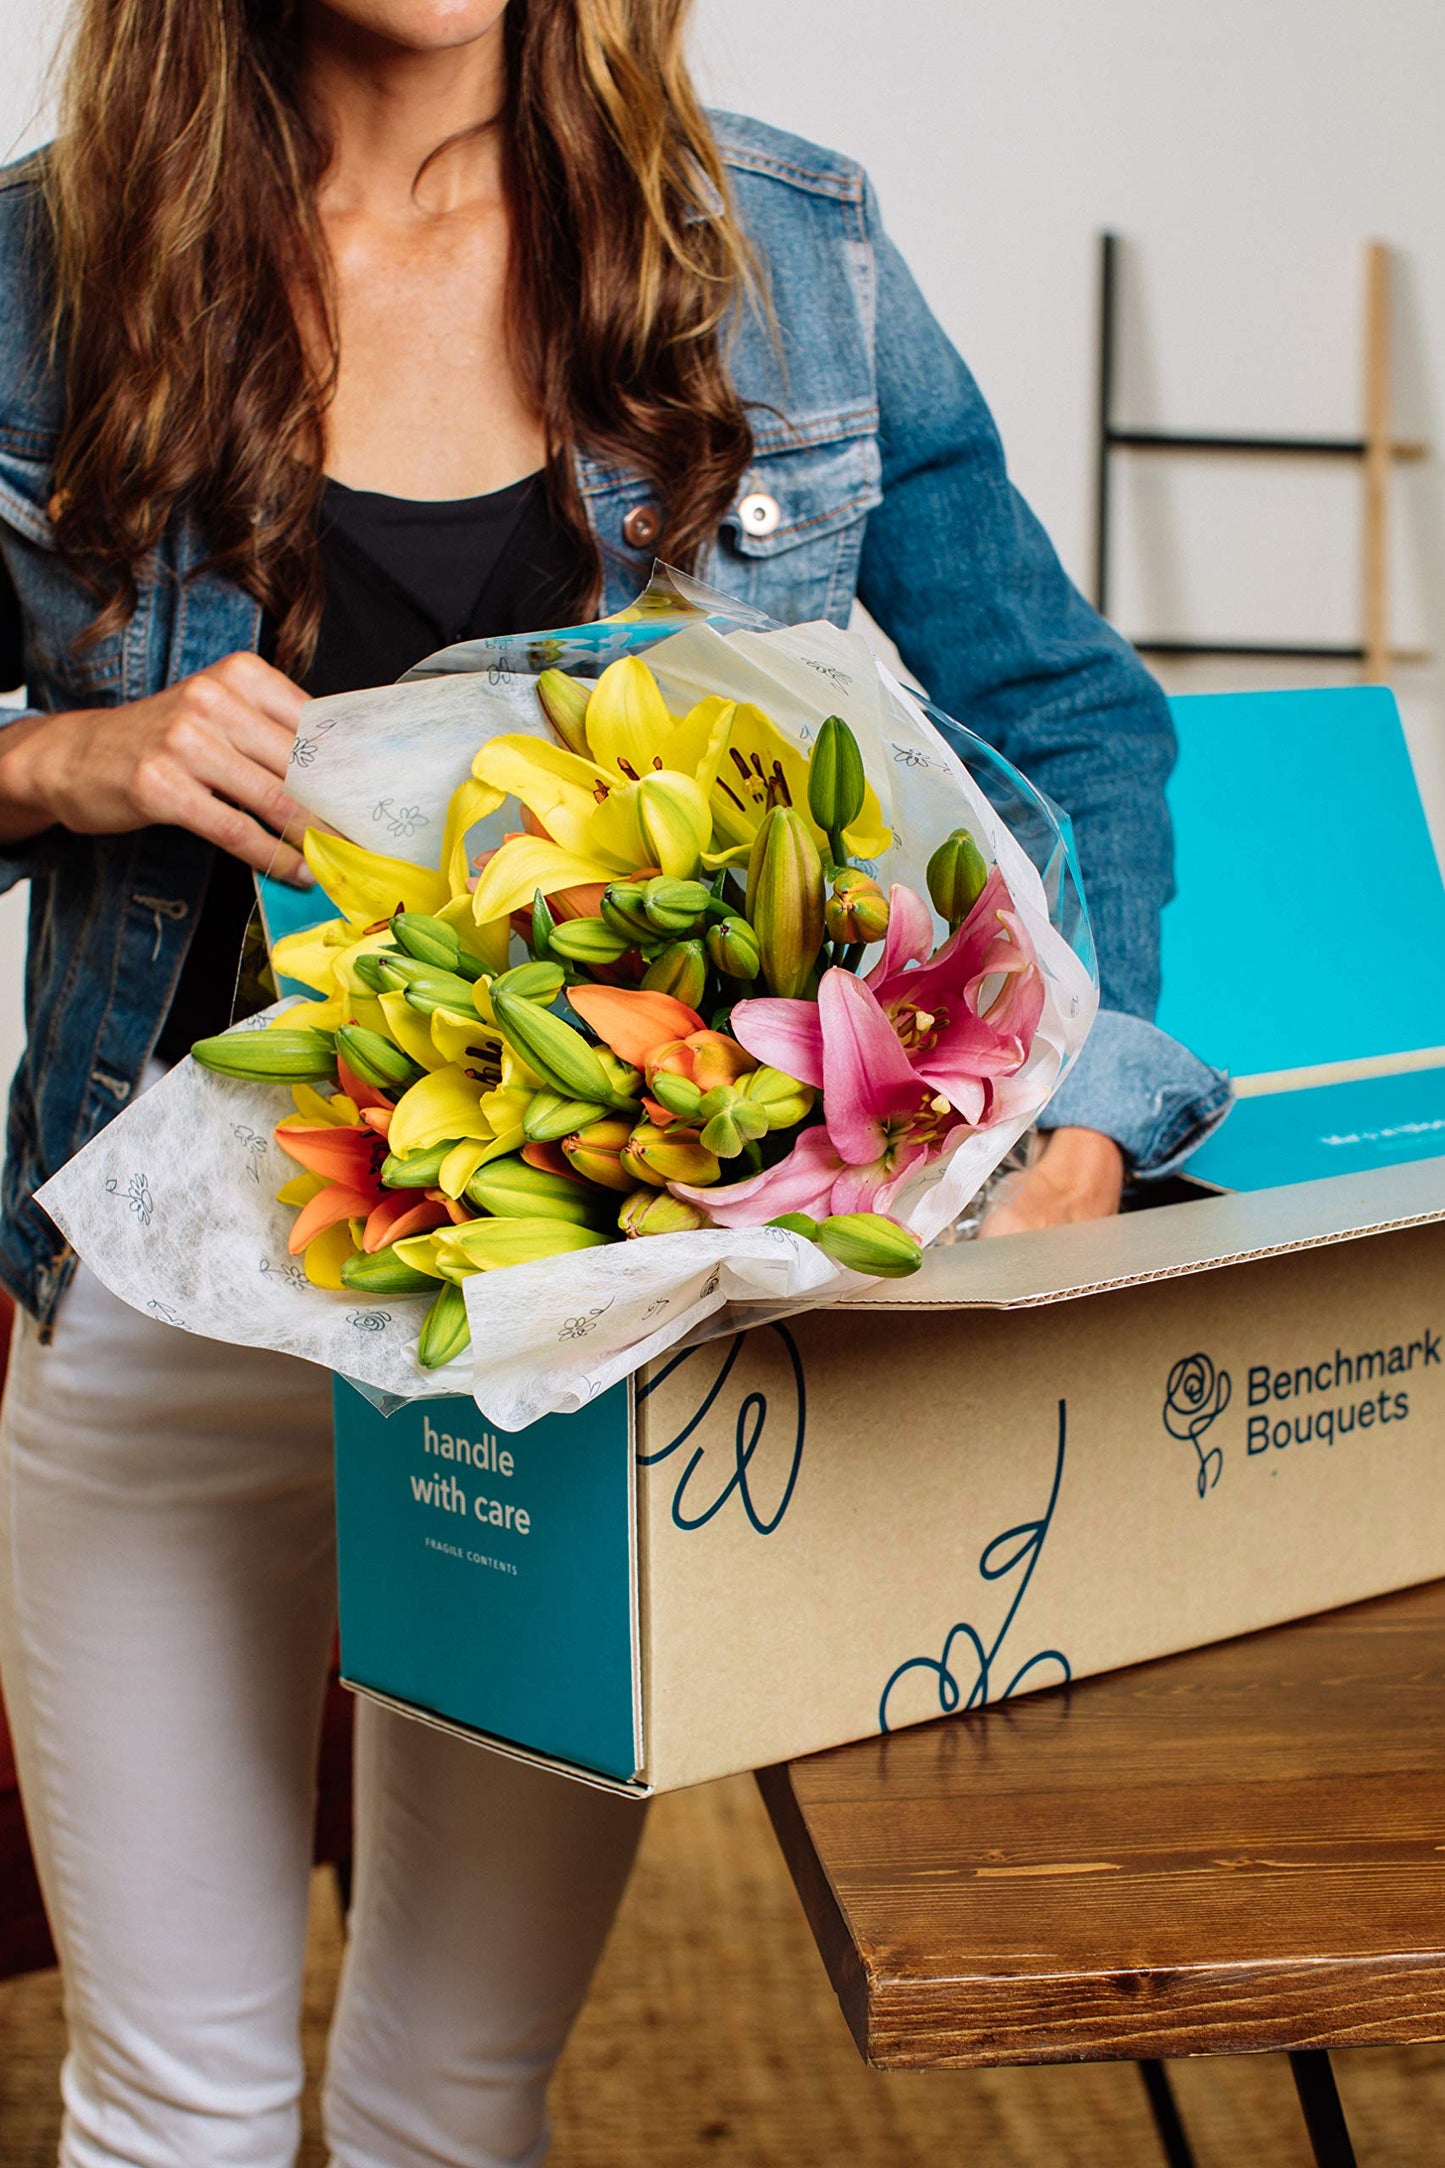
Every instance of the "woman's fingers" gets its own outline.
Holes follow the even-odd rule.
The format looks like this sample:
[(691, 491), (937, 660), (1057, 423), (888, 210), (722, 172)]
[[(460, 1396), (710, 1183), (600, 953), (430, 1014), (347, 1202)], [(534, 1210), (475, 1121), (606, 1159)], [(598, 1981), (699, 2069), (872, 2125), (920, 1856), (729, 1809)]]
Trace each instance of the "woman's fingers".
[(154, 819), (184, 827), (214, 844), (258, 871), (302, 887), (314, 886), (314, 878), (299, 851), (277, 837), (238, 805), (226, 803), (192, 776), (176, 770), (159, 798), (170, 810), (155, 813)]
[(213, 666), (203, 675), (287, 731), (289, 744), (294, 737), (302, 712), (309, 703), (308, 696), (280, 671), (253, 652), (239, 650)]
[(299, 834), (308, 819), (304, 808), (285, 791), (278, 777), (286, 771), (244, 749), (255, 744), (262, 752), (269, 751), (280, 727), (266, 724), (225, 688), (210, 686), (198, 711), (194, 704), (173, 717), (165, 733), (162, 756), (195, 779), (243, 807), (280, 834), (291, 828)]

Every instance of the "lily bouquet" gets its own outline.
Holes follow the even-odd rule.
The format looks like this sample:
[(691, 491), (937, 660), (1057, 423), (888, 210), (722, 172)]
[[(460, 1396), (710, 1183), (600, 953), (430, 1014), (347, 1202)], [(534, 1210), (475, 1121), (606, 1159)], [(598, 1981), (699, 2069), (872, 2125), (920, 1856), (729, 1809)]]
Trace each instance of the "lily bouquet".
[[(296, 743), (291, 787), (318, 815), (303, 845), (328, 915), (271, 940), (277, 979), (301, 995), (211, 1041), (119, 1119), (41, 1194), (47, 1207), (115, 1290), (173, 1323), (322, 1358), (382, 1395), (453, 1389), (471, 1342), (470, 1385), (489, 1416), (509, 1427), (581, 1401), (680, 1338), (844, 1294), (866, 1277), (908, 1274), (1035, 1116), (1080, 1045), (1095, 1003), (1088, 938), (1062, 819), (1010, 769), (952, 725), (945, 737), (860, 643), (826, 625), (785, 631), (670, 574), (618, 620), (508, 647), (478, 642), (444, 653), (403, 686), (315, 704)], [(98, 1204), (139, 1151), (157, 1168), (184, 1131), (213, 1140), (211, 1194), (189, 1213), (188, 1267), (157, 1274), (156, 1247)], [(237, 1204), (268, 1300), (236, 1308)], [(293, 1172), (261, 1202), (273, 1147)]]

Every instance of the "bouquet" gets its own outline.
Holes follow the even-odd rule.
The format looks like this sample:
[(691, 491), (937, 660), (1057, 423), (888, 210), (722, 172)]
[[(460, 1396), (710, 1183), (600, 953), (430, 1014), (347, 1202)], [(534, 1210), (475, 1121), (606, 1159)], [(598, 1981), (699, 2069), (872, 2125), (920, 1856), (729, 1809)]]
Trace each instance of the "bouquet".
[[(327, 916), (271, 940), (273, 970), (296, 993), (261, 1018), (207, 1041), (48, 1186), (41, 1199), (120, 1294), (141, 1299), (113, 1238), (98, 1246), (76, 1173), (99, 1147), (111, 1162), (128, 1124), (147, 1126), (153, 1165), (180, 1128), (247, 1134), (249, 1157), (219, 1218), (190, 1228), (203, 1253), (233, 1251), (235, 1203), (255, 1209), (260, 1158), (280, 1153), (286, 1254), (264, 1274), (315, 1315), (318, 1331), (244, 1329), (224, 1311), (228, 1269), (183, 1271), (142, 1305), (175, 1323), (317, 1355), (383, 1393), (435, 1391), (474, 1346), (469, 1383), (492, 1418), (509, 1426), (580, 1399), (724, 1311), (748, 1321), (912, 1270), (1037, 1113), (1080, 1044), (1094, 1007), (1086, 933), (1061, 820), (992, 754), (978, 763), (1046, 840), (1032, 859), (909, 694), (832, 626), (782, 630), (668, 575), (620, 620), (531, 642), (525, 658), (478, 643), (442, 654), (402, 687), (315, 704), (294, 752), (292, 789), (320, 816), (303, 843)], [(387, 1337), (387, 1361), (359, 1363), (319, 1326), (341, 1307), (355, 1341)], [(367, 826), (408, 847), (404, 855), (359, 839)]]

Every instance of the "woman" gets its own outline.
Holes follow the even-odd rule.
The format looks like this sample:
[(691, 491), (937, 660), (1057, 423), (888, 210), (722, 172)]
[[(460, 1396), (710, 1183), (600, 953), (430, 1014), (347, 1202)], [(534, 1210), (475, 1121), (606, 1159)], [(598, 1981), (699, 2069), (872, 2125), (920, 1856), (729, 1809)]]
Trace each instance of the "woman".
[[(333, 1609), (326, 1379), (299, 1363), (174, 1334), (112, 1302), (68, 1255), (32, 1191), (198, 1032), (225, 1024), (253, 866), (305, 880), (285, 762), (307, 695), (381, 681), (453, 637), (551, 625), (628, 600), (659, 553), (783, 619), (843, 618), (860, 595), (943, 705), (995, 741), (1074, 815), (1102, 959), (1107, 1014), (1050, 1115), (1054, 1133), (1008, 1224), (1041, 1225), (1115, 1210), (1124, 1173), (1164, 1170), (1219, 1112), (1220, 1081), (1153, 1029), (1158, 913), (1167, 890), (1169, 722), (1157, 688), (1076, 595), (1007, 479), (988, 413), (881, 230), (871, 191), (850, 162), (749, 122), (700, 115), (681, 60), (682, 0), (82, 0), (60, 138), (0, 184), (0, 683), (26, 682), (31, 706), (0, 729), (0, 836), (8, 878), (32, 880), (27, 1050), (12, 1094), (1, 1269), (23, 1304), (3, 1432), (0, 1663), (71, 2013), (63, 2161), (278, 2168), (294, 2154), (300, 2074), (296, 2034), (315, 1739)], [(358, 1880), (327, 2096), (332, 2157), (346, 2168), (537, 2161), (545, 2150), (544, 2089), (622, 1888), (640, 1826), (637, 1809), (361, 1707)]]

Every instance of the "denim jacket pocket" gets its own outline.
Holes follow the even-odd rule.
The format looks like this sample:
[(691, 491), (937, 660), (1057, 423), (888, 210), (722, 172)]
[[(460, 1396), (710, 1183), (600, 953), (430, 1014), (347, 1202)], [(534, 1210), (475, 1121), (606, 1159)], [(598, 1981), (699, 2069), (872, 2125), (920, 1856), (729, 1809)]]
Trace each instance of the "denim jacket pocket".
[(845, 414), (822, 415), (787, 426), (756, 422), (756, 450), (723, 525), (709, 578), (719, 587), (788, 624), (828, 618), (844, 622), (852, 605), (866, 519), (882, 498), (876, 412), (857, 408)]
[(15, 590), (26, 629), (31, 701), (51, 709), (87, 704), (99, 695), (115, 698), (122, 681), (123, 635), (119, 630), (92, 642), (84, 639), (96, 615), (97, 602), (58, 553), (48, 506), (52, 487), (54, 441), (32, 432), (0, 427), (0, 555)]

